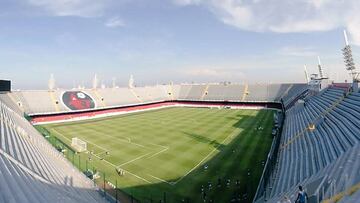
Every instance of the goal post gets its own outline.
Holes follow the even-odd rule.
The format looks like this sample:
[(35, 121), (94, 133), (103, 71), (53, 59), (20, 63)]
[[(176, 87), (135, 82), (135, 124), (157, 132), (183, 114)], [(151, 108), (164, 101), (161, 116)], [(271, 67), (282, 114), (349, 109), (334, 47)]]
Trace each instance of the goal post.
[(71, 139), (73, 140), (72, 141), (71, 146), (78, 152), (82, 152), (87, 150), (87, 143), (84, 141), (76, 137)]

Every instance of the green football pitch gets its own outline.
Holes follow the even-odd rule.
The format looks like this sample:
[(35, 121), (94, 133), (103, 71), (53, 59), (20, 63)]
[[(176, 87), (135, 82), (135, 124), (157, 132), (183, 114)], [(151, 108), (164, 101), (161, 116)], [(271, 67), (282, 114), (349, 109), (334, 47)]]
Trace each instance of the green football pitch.
[[(161, 109), (96, 119), (66, 123), (51, 124), (42, 126), (63, 142), (70, 146), (72, 138), (76, 137), (87, 142), (87, 152), (80, 153), (79, 163), (83, 171), (85, 167), (101, 171), (109, 182), (116, 184), (124, 192), (130, 195), (140, 202), (158, 202), (164, 199), (168, 202), (202, 202), (205, 196), (207, 202), (211, 199), (215, 202), (229, 202), (234, 198), (248, 199), (240, 202), (250, 202), (254, 195), (263, 169), (263, 164), (269, 151), (272, 141), (271, 132), (273, 124), (273, 110), (246, 110), (172, 107)], [(115, 169), (120, 169), (126, 173), (120, 176)]]

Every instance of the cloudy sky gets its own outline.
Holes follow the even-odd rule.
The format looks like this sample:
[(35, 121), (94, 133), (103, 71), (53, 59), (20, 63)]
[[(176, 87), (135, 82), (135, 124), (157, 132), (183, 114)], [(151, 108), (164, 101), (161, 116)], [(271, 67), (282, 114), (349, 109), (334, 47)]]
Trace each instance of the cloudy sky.
[(317, 56), (321, 57), (325, 71), (333, 80), (342, 81), (349, 78), (342, 61), (341, 49), (344, 45), (342, 33), (344, 28), (348, 30), (350, 41), (353, 47), (356, 62), (360, 63), (360, 1), (355, 0), (171, 0), (0, 0), (0, 75), (2, 79), (12, 79), (15, 88), (28, 89), (46, 89), (50, 73), (54, 74), (57, 86), (66, 87), (83, 84), (89, 87), (95, 72), (102, 82), (109, 86), (114, 77), (120, 86), (125, 86), (132, 73), (137, 85), (149, 85), (165, 83), (230, 81), (239, 83), (288, 82), (304, 82), (303, 64), (307, 65), (309, 72), (316, 72)]

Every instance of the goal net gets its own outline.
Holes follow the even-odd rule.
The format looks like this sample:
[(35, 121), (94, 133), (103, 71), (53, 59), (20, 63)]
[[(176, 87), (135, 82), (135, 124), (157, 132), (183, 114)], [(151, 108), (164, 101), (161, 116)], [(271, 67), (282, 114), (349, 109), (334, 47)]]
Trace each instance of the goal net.
[(78, 152), (82, 152), (87, 150), (87, 143), (84, 141), (80, 139), (75, 137), (76, 138), (72, 138), (72, 141), (71, 146)]

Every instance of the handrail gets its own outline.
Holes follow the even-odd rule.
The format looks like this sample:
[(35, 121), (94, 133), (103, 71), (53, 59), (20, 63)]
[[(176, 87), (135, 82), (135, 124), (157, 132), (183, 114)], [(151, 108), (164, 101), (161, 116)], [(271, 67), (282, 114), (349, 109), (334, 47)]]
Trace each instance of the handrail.
[[(282, 112), (282, 116), (281, 123), (278, 134), (274, 138), (269, 152), (267, 158), (266, 163), (265, 163), (261, 178), (258, 184), (258, 185), (253, 201), (254, 202), (262, 197), (267, 198), (263, 196), (265, 191), (265, 196), (266, 194), (266, 188), (267, 182), (269, 177), (264, 177), (267, 175), (271, 175), (269, 174), (273, 171), (273, 167), (276, 162), (279, 148), (281, 139), (282, 131), (285, 119), (284, 108), (283, 108)], [(262, 192), (261, 189), (265, 189)]]
[[(316, 127), (318, 121), (320, 120), (327, 115), (342, 102), (345, 98), (345, 96), (342, 96), (334, 103), (323, 112), (322, 112), (309, 124), (313, 124)], [(283, 149), (285, 148), (292, 143), (298, 138), (305, 134), (306, 131), (311, 130), (309, 126), (307, 126), (299, 132), (292, 138), (286, 143), (282, 144), (281, 148), (279, 149)]]
[(325, 203), (337, 202), (337, 201), (341, 200), (344, 196), (348, 194), (349, 195), (351, 195), (357, 191), (360, 190), (360, 182), (354, 185), (350, 188), (341, 192), (338, 193), (328, 199), (322, 201)]
[(249, 92), (248, 91), (248, 84), (245, 84), (244, 90), (241, 100), (243, 103), (245, 101), (246, 97), (247, 96)]
[(207, 84), (204, 90), (204, 93), (203, 91), (201, 98), (200, 96), (200, 100), (203, 100), (205, 96), (206, 96), (210, 85), (208, 84)]

